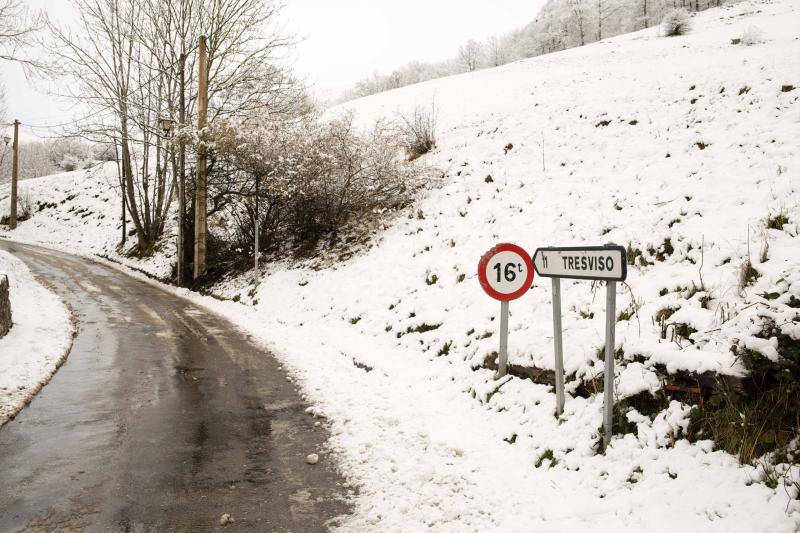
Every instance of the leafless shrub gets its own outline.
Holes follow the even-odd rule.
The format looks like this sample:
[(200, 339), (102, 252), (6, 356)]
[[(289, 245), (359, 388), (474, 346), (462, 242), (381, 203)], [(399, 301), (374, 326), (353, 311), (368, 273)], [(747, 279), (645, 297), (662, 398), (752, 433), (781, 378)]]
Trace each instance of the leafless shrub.
[(33, 212), (33, 203), (29, 192), (25, 190), (18, 198), (19, 213), (18, 218), (19, 221), (23, 221), (29, 219)]
[(744, 30), (739, 38), (739, 44), (742, 44), (748, 46), (759, 44), (764, 42), (763, 32), (760, 28), (751, 25)]
[[(23, 192), (18, 196), (17, 203), (18, 208), (17, 211), (17, 222), (23, 222), (29, 219), (33, 212), (32, 202), (29, 193)], [(10, 220), (10, 214), (4, 214), (0, 219), (0, 225), (8, 225)]]
[(429, 110), (421, 106), (417, 106), (409, 113), (400, 115), (401, 125), (401, 134), (405, 143), (405, 147), (409, 160), (413, 161), (433, 149), (436, 143), (437, 111), (434, 101)]
[(211, 207), (208, 214), (227, 213), (236, 226), (230, 241), (241, 250), (252, 250), (256, 216), (259, 222), (259, 240), (264, 250), (292, 247), (297, 253), (307, 253), (326, 238), (330, 245), (354, 227), (406, 205), (420, 182), (419, 171), (400, 157), (405, 144), (394, 126), (379, 121), (370, 132), (362, 133), (356, 129), (352, 114), (324, 123), (308, 116), (298, 121), (253, 128), (244, 126), (230, 127), (220, 121), (211, 132), (215, 162), (209, 180)]
[(684, 35), (690, 31), (691, 27), (691, 21), (688, 13), (686, 10), (678, 8), (667, 12), (662, 21), (663, 32), (665, 36), (677, 36)]

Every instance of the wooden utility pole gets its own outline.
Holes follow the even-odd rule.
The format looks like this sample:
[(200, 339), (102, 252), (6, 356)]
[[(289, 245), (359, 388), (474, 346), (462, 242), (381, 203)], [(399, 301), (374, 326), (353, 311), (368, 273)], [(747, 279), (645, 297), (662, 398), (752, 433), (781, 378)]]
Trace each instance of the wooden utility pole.
[(194, 263), (193, 276), (195, 280), (200, 277), (206, 272), (207, 204), (206, 158), (207, 153), (203, 131), (206, 125), (206, 119), (208, 103), (208, 81), (206, 40), (205, 36), (201, 36), (199, 43), (199, 83), (198, 106), (198, 119), (199, 141), (197, 161), (197, 173), (195, 199), (195, 226)]
[(115, 157), (117, 164), (118, 175), (120, 179), (121, 211), (121, 243), (120, 247), (124, 251), (127, 236), (126, 221), (126, 182), (124, 172), (124, 165), (120, 165), (120, 156), (116, 137), (114, 141)]
[(255, 210), (254, 233), (254, 256), (255, 260), (254, 267), (254, 283), (258, 284), (259, 268), (259, 191), (259, 184), (260, 180), (258, 174), (256, 174), (255, 185)]
[(122, 181), (121, 185), (122, 195), (122, 208), (121, 212), (122, 224), (122, 233), (121, 244), (124, 254), (124, 249), (126, 245), (127, 235), (127, 229), (126, 222), (127, 216), (126, 209), (127, 211), (126, 198), (126, 183), (123, 169)]
[(16, 228), (17, 224), (17, 214), (18, 194), (17, 190), (18, 176), (18, 131), (20, 123), (18, 120), (14, 120), (14, 126), (12, 164), (11, 189), (10, 208), (10, 213), (9, 228), (12, 230)]
[(180, 101), (179, 120), (180, 124), (179, 139), (178, 204), (178, 224), (177, 247), (177, 282), (178, 286), (182, 286), (184, 281), (184, 261), (185, 257), (184, 246), (185, 240), (184, 233), (186, 209), (185, 208), (185, 142), (183, 136), (186, 115), (185, 110), (185, 71), (186, 53), (182, 52), (180, 58), (179, 88), (180, 92)]

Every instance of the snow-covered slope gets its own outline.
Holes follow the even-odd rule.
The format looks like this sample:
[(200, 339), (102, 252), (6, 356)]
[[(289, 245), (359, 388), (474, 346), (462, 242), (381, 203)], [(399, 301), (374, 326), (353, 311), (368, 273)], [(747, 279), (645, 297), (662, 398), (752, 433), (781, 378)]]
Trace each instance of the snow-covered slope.
[(22, 409), (50, 378), (65, 359), (72, 342), (73, 327), (68, 309), (58, 296), (37, 281), (24, 263), (4, 251), (0, 251), (0, 274), (5, 274), (9, 279), (13, 326), (6, 336), (0, 338), (0, 426)]
[[(167, 279), (171, 274), (171, 263), (169, 257), (175, 256), (174, 224), (167, 224), (167, 233), (152, 257), (142, 260), (129, 258), (118, 249), (121, 236), (121, 198), (119, 192), (116, 164), (104, 163), (85, 170), (79, 170), (21, 181), (17, 189), (21, 204), (30, 208), (31, 218), (19, 223), (17, 229), (10, 233), (5, 226), (0, 226), (0, 236), (20, 241), (42, 244), (74, 253), (104, 257), (129, 266), (159, 279)], [(9, 209), (9, 184), (0, 186), (0, 213), (7, 214)], [(135, 228), (129, 216), (126, 228), (129, 232)], [(135, 243), (135, 236), (128, 239), (128, 248)]]
[[(761, 336), (766, 315), (791, 339), (800, 339), (796, 299), (800, 299), (800, 102), (800, 6), (791, 0), (743, 2), (697, 15), (690, 35), (664, 39), (656, 28), (490, 70), (433, 81), (355, 101), (331, 113), (353, 110), (364, 124), (435, 101), (438, 112), (438, 148), (422, 160), (446, 174), (443, 183), (382, 234), (372, 249), (334, 268), (275, 270), (253, 291), (244, 279), (220, 286), (217, 293), (245, 304), (203, 300), (267, 342), (284, 361), (333, 430), (332, 446), (353, 483), (359, 486), (356, 513), (343, 526), (349, 530), (604, 531), (795, 531), (800, 525), (800, 505), (791, 491), (758, 483), (762, 472), (713, 447), (713, 442), (674, 439), (687, 428), (689, 407), (675, 401), (653, 420), (630, 414), (639, 431), (615, 438), (604, 456), (596, 453), (603, 395), (568, 395), (564, 417), (555, 419), (552, 388), (514, 377), (496, 381), (482, 363), (496, 349), (499, 305), (482, 293), (475, 275), (479, 256), (497, 242), (514, 241), (532, 252), (537, 246), (618, 243), (629, 247), (636, 258), (617, 304), (628, 311), (617, 326), (617, 399), (661, 387), (654, 367), (741, 375), (745, 370), (730, 347), (748, 348), (775, 358), (777, 340)], [(563, 283), (565, 362), (570, 392), (603, 372), (597, 351), (603, 343), (604, 299), (587, 282)], [(529, 294), (511, 304), (510, 362), (553, 369), (550, 283), (537, 279)], [(36, 220), (57, 210), (22, 224), (16, 235), (79, 247), (71, 227)], [(764, 42), (749, 47), (730, 43), (752, 25), (762, 30)], [(740, 289), (740, 269), (749, 255), (758, 276)], [(655, 317), (666, 308), (674, 310), (664, 339)]]
[[(439, 147), (424, 160), (446, 172), (446, 182), (384, 234), (375, 249), (332, 271), (289, 270), (270, 276), (258, 288), (258, 324), (292, 366), (302, 371), (308, 387), (334, 421), (336, 444), (345, 449), (348, 471), (364, 485), (354, 528), (474, 530), (792, 530), (800, 525), (798, 501), (788, 502), (786, 491), (749, 483), (760, 474), (706, 443), (670, 442), (686, 425), (689, 408), (676, 402), (653, 421), (639, 417), (639, 433), (615, 439), (606, 457), (595, 452), (603, 395), (568, 398), (564, 418), (555, 420), (552, 389), (516, 378), (495, 382), (489, 370), (475, 370), (496, 347), (499, 305), (481, 292), (476, 275), (478, 257), (497, 242), (514, 241), (532, 252), (537, 246), (618, 243), (643, 252), (618, 297), (619, 306), (639, 309), (616, 327), (617, 348), (624, 352), (617, 366), (618, 397), (661, 387), (652, 366), (740, 374), (743, 370), (730, 348), (738, 344), (774, 357), (775, 341), (756, 338), (761, 313), (770, 313), (786, 334), (800, 338), (797, 310), (785, 305), (800, 294), (800, 192), (800, 88), (800, 64), (800, 14), (796, 2), (744, 2), (695, 16), (695, 31), (686, 37), (662, 38), (656, 28), (581, 48), (476, 73), (443, 79), (359, 100), (332, 112), (353, 110), (364, 123), (436, 101)], [(602, 373), (597, 351), (603, 344), (604, 298), (585, 281), (563, 285), (565, 372), (585, 381)], [(517, 364), (553, 369), (550, 281), (537, 280), (531, 293), (511, 304), (510, 361)], [(654, 317), (661, 308), (677, 309), (669, 321), (697, 330), (689, 339), (663, 339)], [(749, 254), (760, 277), (739, 294), (739, 269)], [(764, 43), (751, 46), (731, 45), (751, 25), (763, 29)], [(779, 229), (766, 229), (766, 220), (782, 213), (789, 221)], [(556, 462), (552, 469), (533, 467), (551, 449)], [(763, 243), (769, 243), (768, 261), (759, 262)], [(690, 296), (689, 288), (702, 284), (706, 289)], [(782, 296), (768, 301), (759, 295), (775, 292)]]
[[(677, 369), (739, 373), (741, 366), (729, 349), (735, 338), (772, 355), (770, 346), (762, 346), (740, 329), (748, 313), (721, 322), (744, 300), (788, 286), (798, 290), (798, 184), (800, 156), (800, 16), (793, 2), (748, 2), (696, 16), (696, 31), (688, 37), (662, 38), (657, 27), (597, 44), (473, 74), (457, 76), (359, 100), (349, 106), (365, 123), (435, 101), (439, 119), (439, 149), (425, 161), (446, 170), (449, 182), (385, 237), (382, 247), (334, 275), (356, 279), (363, 290), (332, 281), (329, 273), (308, 277), (311, 293), (315, 277), (351, 296), (346, 299), (326, 288), (335, 309), (347, 301), (346, 315), (364, 317), (355, 327), (365, 331), (391, 325), (393, 333), (417, 322), (442, 324), (424, 343), (430, 354), (442, 347), (435, 340), (471, 345), (458, 354), (478, 363), (496, 341), (477, 339), (498, 310), (483, 297), (476, 282), (476, 259), (495, 242), (513, 241), (533, 251), (537, 246), (618, 243), (642, 253), (628, 279), (632, 291), (620, 294), (621, 302), (641, 303), (638, 314), (618, 327), (618, 348)], [(570, 311), (565, 323), (570, 351), (566, 371), (579, 377), (598, 374), (596, 349), (603, 344), (603, 300), (580, 281), (567, 288)], [(513, 305), (511, 362), (552, 367), (549, 282), (539, 281), (529, 297)], [(670, 321), (690, 324), (698, 333), (692, 345), (662, 342), (650, 317), (667, 307), (679, 308)], [(738, 274), (749, 255), (761, 278), (739, 298)], [(765, 43), (749, 47), (730, 43), (752, 25), (763, 28)], [(686, 302), (683, 288), (706, 286)], [(382, 298), (387, 307), (376, 314), (375, 298)], [(759, 260), (765, 242), (769, 247), (766, 263)], [(281, 279), (272, 279), (274, 286), (292, 286)], [(434, 274), (439, 280), (430, 287), (425, 284)], [(780, 228), (767, 229), (769, 219)]]

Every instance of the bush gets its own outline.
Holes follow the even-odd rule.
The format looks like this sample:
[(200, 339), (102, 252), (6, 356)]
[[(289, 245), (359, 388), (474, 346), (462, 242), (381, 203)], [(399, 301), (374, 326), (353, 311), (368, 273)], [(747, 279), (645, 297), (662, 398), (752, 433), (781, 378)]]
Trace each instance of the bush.
[(26, 192), (18, 197), (18, 221), (24, 221), (30, 219), (33, 212), (33, 207), (31, 198), (29, 193)]
[(93, 160), (104, 162), (109, 162), (116, 161), (117, 158), (114, 146), (113, 144), (108, 144), (100, 143), (93, 146), (91, 150), (91, 156)]
[(234, 248), (252, 253), (255, 233), (256, 207), (255, 180), (259, 177), (258, 210), (260, 249), (265, 252), (276, 251), (290, 247), (300, 254), (311, 252), (324, 238), (331, 244), (355, 227), (367, 227), (382, 214), (407, 205), (419, 182), (418, 171), (401, 157), (404, 144), (395, 126), (379, 122), (368, 133), (356, 130), (352, 114), (335, 120), (322, 122), (313, 117), (263, 126), (217, 122), (211, 132), (213, 160), (209, 176), (209, 198), (213, 199), (209, 216), (219, 212), (234, 222), (227, 238)]
[(764, 42), (763, 35), (763, 31), (759, 28), (754, 26), (750, 26), (744, 30), (739, 39), (739, 43), (744, 45), (749, 46), (755, 45)]
[[(18, 204), (17, 213), (17, 222), (23, 222), (31, 218), (33, 212), (32, 203), (29, 194), (24, 194), (19, 196), (18, 195), (17, 206)], [(0, 219), (0, 225), (8, 226), (10, 222), (10, 214), (4, 214)]]
[(352, 115), (323, 125), (308, 125), (299, 132), (302, 138), (285, 147), (290, 151), (297, 150), (291, 157), (302, 164), (286, 170), (295, 174), (292, 186), (293, 191), (287, 198), (289, 210), (289, 226), (297, 242), (312, 246), (326, 234), (335, 239), (338, 231), (350, 221), (377, 211), (399, 207), (405, 204), (411, 191), (408, 185), (415, 173), (399, 161), (400, 143), (392, 129), (381, 122), (369, 133), (363, 136), (354, 131)]
[(688, 12), (683, 9), (673, 9), (664, 16), (662, 23), (663, 32), (665, 36), (674, 36), (685, 35), (691, 28), (691, 21)]
[(410, 114), (400, 115), (401, 123), (401, 134), (404, 141), (409, 160), (412, 161), (430, 151), (436, 145), (436, 127), (437, 115), (434, 102), (429, 111), (417, 105)]
[(750, 464), (763, 455), (789, 446), (800, 437), (798, 422), (800, 415), (800, 342), (786, 335), (769, 319), (762, 324), (763, 331), (756, 336), (760, 338), (773, 338), (777, 340), (778, 358), (774, 361), (757, 352), (735, 345), (730, 350), (741, 360), (749, 374), (749, 386), (737, 392), (723, 382), (715, 390), (704, 405), (693, 409), (690, 431), (699, 437), (713, 439), (716, 447), (738, 456), (742, 464)]
[(68, 154), (63, 157), (58, 166), (61, 169), (66, 172), (72, 172), (79, 168), (80, 164), (80, 160), (75, 156), (71, 154)]

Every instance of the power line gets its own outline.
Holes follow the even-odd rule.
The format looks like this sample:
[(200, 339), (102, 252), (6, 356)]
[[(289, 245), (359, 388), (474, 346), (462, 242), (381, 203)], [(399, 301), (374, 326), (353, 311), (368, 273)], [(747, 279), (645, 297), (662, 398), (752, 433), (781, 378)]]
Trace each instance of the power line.
[[(57, 124), (44, 124), (40, 125), (34, 124), (20, 124), (26, 128), (35, 136), (42, 139), (49, 138), (60, 138), (67, 137), (70, 135), (50, 136), (36, 134), (34, 130), (51, 130), (55, 128), (62, 128), (77, 125), (86, 120), (102, 113), (117, 113), (112, 103), (89, 114), (77, 119)], [(159, 77), (164, 74), (185, 59), (185, 55), (195, 50), (198, 45), (194, 45), (181, 55), (182, 56), (163, 67), (154, 69), (155, 71), (150, 77), (134, 86), (126, 89), (126, 94), (131, 94), (140, 91)], [(14, 123), (1, 122), (0, 126), (5, 127), (11, 127)]]
[(53, 124), (31, 124), (27, 123), (23, 125), (30, 129), (48, 129), (68, 126), (76, 124), (102, 113), (107, 112), (113, 112), (114, 110), (109, 107), (105, 107), (90, 113), (82, 117), (71, 120), (70, 121)]

